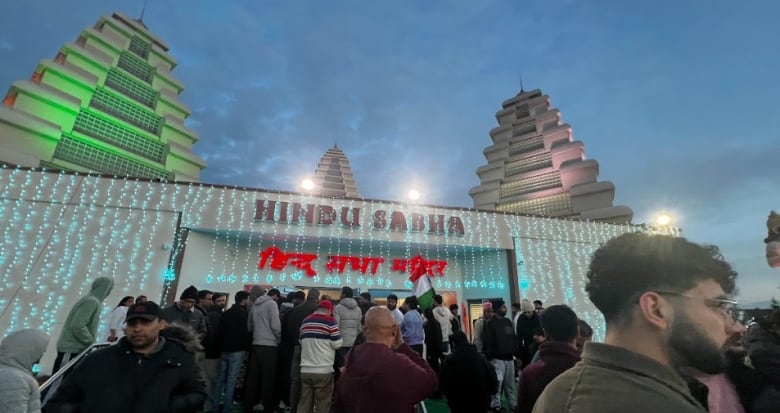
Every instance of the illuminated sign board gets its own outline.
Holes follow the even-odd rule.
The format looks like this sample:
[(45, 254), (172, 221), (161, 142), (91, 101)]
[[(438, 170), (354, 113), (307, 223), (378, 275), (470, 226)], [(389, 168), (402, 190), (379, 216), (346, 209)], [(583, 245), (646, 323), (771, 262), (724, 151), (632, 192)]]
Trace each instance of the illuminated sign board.
[[(286, 253), (274, 245), (261, 251), (258, 268), (262, 270), (267, 268), (277, 271), (284, 271), (288, 265), (303, 271), (307, 276), (312, 277), (316, 276), (317, 272), (313, 267), (313, 262), (318, 258), (318, 254), (308, 253)], [(386, 260), (382, 257), (366, 257), (342, 255), (330, 255), (324, 267), (328, 273), (344, 273), (348, 268), (352, 271), (358, 271), (363, 274), (370, 273), (375, 276), (379, 268)], [(410, 273), (418, 277), (422, 275), (439, 276), (445, 276), (444, 272), (448, 264), (446, 260), (427, 260), (418, 255), (412, 259), (398, 258), (393, 258), (391, 270), (395, 272)]]
[[(328, 205), (306, 204), (266, 200), (256, 200), (254, 220), (259, 221), (281, 223), (301, 223), (326, 226), (339, 225), (346, 228), (355, 228), (361, 226), (361, 207), (341, 207), (339, 211)], [(380, 209), (372, 212), (370, 226), (376, 230), (384, 230), (406, 232), (419, 232), (433, 235), (464, 236), (466, 232), (461, 217), (438, 214), (428, 214), (412, 213), (407, 215), (405, 212), (396, 210), (391, 211)]]

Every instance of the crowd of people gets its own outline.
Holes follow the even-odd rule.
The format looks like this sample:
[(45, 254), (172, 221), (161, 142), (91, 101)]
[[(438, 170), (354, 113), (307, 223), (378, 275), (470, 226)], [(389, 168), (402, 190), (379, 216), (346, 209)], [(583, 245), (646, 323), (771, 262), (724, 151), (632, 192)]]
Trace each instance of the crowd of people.
[[(593, 329), (568, 306), (524, 300), (509, 307), (501, 300), (483, 302), (481, 317), (467, 330), (457, 305), (447, 306), (438, 294), (432, 308), (421, 308), (417, 297), (388, 296), (386, 305), (376, 306), (367, 292), (355, 298), (352, 288), (343, 287), (339, 299), (322, 295), (316, 288), (282, 295), (279, 290), (256, 288), (235, 293), (228, 309), (228, 295), (187, 287), (173, 305), (163, 308), (143, 297), (124, 297), (109, 316), (107, 341), (114, 344), (87, 355), (44, 396), (43, 412), (188, 412), (279, 411), (324, 413), (413, 412), (419, 403), (431, 398), (445, 401), (451, 412), (659, 412), (767, 413), (780, 411), (780, 308), (748, 330), (733, 317), (735, 273), (714, 247), (699, 246), (682, 238), (630, 233), (611, 240), (596, 251), (589, 266), (585, 290), (606, 321), (604, 342), (592, 342)], [(30, 368), (43, 356), (50, 338), (36, 329), (13, 332), (0, 343), (0, 412), (41, 412), (41, 396)], [(55, 372), (94, 343), (102, 304), (114, 285), (110, 278), (95, 279), (90, 293), (72, 308), (57, 343)]]

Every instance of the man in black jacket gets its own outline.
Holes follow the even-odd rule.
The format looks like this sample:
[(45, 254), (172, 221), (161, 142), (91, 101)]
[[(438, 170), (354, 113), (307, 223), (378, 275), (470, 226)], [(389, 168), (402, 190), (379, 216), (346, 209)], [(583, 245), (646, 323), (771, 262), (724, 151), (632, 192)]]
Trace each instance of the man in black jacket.
[(186, 350), (184, 343), (161, 337), (160, 333), (164, 326), (160, 319), (161, 310), (157, 304), (149, 301), (131, 306), (126, 317), (126, 335), (115, 345), (95, 352), (82, 361), (64, 380), (46, 407), (46, 413), (93, 412), (129, 413), (134, 412), (171, 412), (182, 413), (195, 412), (201, 409), (206, 398), (205, 386), (193, 353)]
[(520, 361), (520, 367), (523, 368), (529, 365), (534, 355), (531, 349), (535, 342), (534, 337), (535, 332), (541, 328), (539, 314), (535, 309), (534, 305), (528, 299), (521, 301), (521, 309), (516, 322), (516, 333), (518, 345), (518, 350)]
[[(222, 315), (219, 322), (216, 339), (219, 351), (219, 367), (216, 381), (210, 395), (211, 404), (215, 411), (231, 412), (235, 389), (241, 366), (251, 346), (252, 335), (247, 328), (249, 292), (240, 291), (235, 294), (235, 304)], [(224, 388), (224, 409), (219, 408), (223, 393)]]
[[(218, 378), (219, 365), (220, 365), (219, 330), (220, 323), (227, 301), (227, 294), (214, 292), (213, 295), (213, 305), (207, 309), (206, 313), (207, 329), (207, 335), (203, 342), (205, 357), (201, 364), (207, 385), (207, 394), (211, 395), (215, 384)], [(212, 406), (210, 398), (207, 402), (204, 410), (209, 411), (213, 410), (217, 406)]]
[(490, 406), (491, 396), (498, 391), (498, 383), (494, 367), (477, 350), (475, 345), (469, 343), (465, 333), (458, 331), (449, 338), (455, 350), (445, 360), (440, 369), (439, 378), (439, 390), (446, 397), (451, 413), (460, 413), (485, 412)]
[(315, 311), (318, 307), (320, 294), (319, 290), (312, 288), (308, 292), (306, 301), (291, 310), (287, 313), (282, 321), (282, 333), (281, 346), (292, 345), (294, 349), (291, 370), (290, 405), (290, 413), (296, 413), (301, 390), (300, 361), (301, 348), (299, 342), (299, 331), (304, 319)]
[(501, 398), (502, 394), (511, 405), (510, 411), (514, 411), (517, 399), (516, 390), (514, 356), (517, 349), (517, 343), (512, 320), (506, 317), (507, 308), (503, 300), (499, 300), (493, 303), (494, 315), (485, 325), (482, 336), (483, 351), (488, 360), (492, 363), (496, 371), (498, 382), (498, 391), (492, 396), (491, 405), (494, 411), (501, 412)]

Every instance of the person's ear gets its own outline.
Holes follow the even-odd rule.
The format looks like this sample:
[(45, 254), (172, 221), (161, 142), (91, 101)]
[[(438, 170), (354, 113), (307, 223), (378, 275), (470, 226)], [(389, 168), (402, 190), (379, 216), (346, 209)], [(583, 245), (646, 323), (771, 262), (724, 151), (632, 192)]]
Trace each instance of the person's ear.
[(656, 327), (661, 330), (666, 330), (670, 328), (674, 312), (670, 303), (662, 296), (655, 292), (646, 292), (639, 297), (638, 302), (638, 311), (641, 318), (646, 322)]

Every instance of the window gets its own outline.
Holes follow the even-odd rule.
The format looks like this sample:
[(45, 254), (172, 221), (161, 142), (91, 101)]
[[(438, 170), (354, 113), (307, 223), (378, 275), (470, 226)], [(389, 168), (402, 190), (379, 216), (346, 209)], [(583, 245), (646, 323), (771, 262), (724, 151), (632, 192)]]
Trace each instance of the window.
[(165, 147), (162, 143), (153, 141), (141, 135), (86, 111), (81, 111), (77, 117), (74, 125), (73, 130), (126, 150), (159, 163), (163, 163), (167, 152)]
[(552, 195), (502, 204), (500, 203), (496, 206), (498, 211), (519, 213), (541, 215), (554, 215), (558, 216), (565, 215), (574, 215), (573, 209), (570, 196), (566, 193)]
[(516, 108), (516, 117), (519, 119), (525, 118), (530, 116), (530, 112), (529, 107), (527, 103), (519, 105)]
[(154, 68), (145, 61), (128, 52), (122, 52), (118, 62), (118, 66), (135, 76), (144, 81), (151, 84), (154, 74)]
[(155, 113), (114, 95), (110, 92), (102, 88), (98, 88), (93, 95), (90, 103), (90, 107), (95, 108), (112, 115), (151, 133), (157, 136), (161, 134), (162, 118)]
[(505, 198), (530, 193), (554, 188), (558, 188), (562, 186), (559, 171), (542, 174), (516, 181), (502, 184), (501, 187), (501, 197)]
[(508, 163), (505, 170), (505, 176), (511, 176), (545, 168), (552, 167), (552, 155), (549, 153), (543, 153), (541, 154), (533, 155), (519, 160)]
[(105, 85), (129, 97), (150, 108), (155, 109), (159, 97), (159, 93), (146, 84), (134, 79), (130, 76), (122, 72), (115, 68), (111, 68), (105, 81)]
[(520, 154), (537, 150), (545, 148), (544, 147), (543, 137), (540, 135), (516, 141), (510, 141), (509, 146), (509, 156), (515, 156)]
[(116, 174), (122, 176), (131, 176), (135, 177), (168, 179), (172, 178), (171, 173), (161, 169), (150, 167), (91, 146), (85, 143), (64, 135), (56, 147), (54, 157), (58, 159), (76, 164), (97, 172)]
[(138, 36), (134, 36), (131, 40), (129, 47), (129, 50), (141, 58), (145, 60), (148, 58), (149, 52), (151, 48), (151, 43), (146, 42)]
[(536, 120), (534, 119), (530, 119), (525, 121), (518, 123), (513, 126), (513, 137), (520, 136), (529, 133), (537, 131)]

